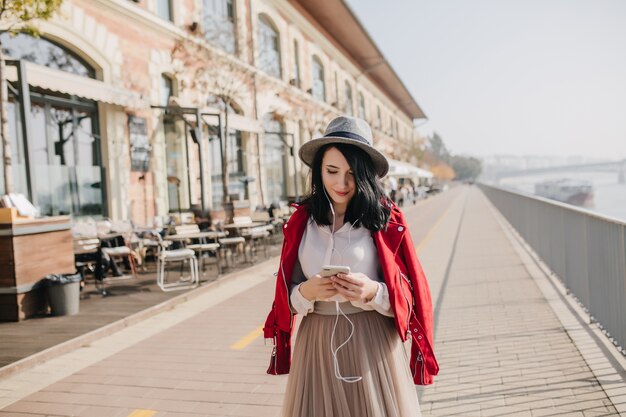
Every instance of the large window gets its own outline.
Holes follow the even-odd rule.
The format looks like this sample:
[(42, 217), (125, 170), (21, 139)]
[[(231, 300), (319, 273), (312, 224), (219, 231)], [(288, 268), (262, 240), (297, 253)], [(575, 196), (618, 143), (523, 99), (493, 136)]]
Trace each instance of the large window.
[(97, 120), (96, 104), (90, 102), (67, 104), (56, 102), (53, 97), (38, 95), (31, 98), (30, 125), (32, 136), (27, 147), (23, 141), (21, 123), (17, 104), (12, 97), (8, 107), (9, 129), (11, 136), (11, 157), (13, 165), (14, 187), (17, 191), (27, 195), (26, 172), (26, 151), (28, 151), (30, 165), (37, 171), (36, 178), (31, 178), (33, 189), (33, 199), (42, 215), (104, 215), (103, 206), (103, 181)]
[(281, 67), (280, 40), (278, 31), (268, 17), (264, 15), (259, 15), (259, 68), (272, 76), (279, 78), (282, 76)]
[(233, 0), (203, 0), (203, 26), (205, 39), (210, 43), (229, 53), (234, 54), (236, 50), (236, 33), (235, 10)]
[[(211, 165), (211, 173), (212, 205), (214, 208), (221, 207), (223, 203), (223, 195), (222, 152), (227, 150), (228, 154), (227, 160), (228, 184), (228, 192), (230, 196), (240, 200), (245, 198), (245, 185), (240, 179), (246, 175), (245, 170), (244, 133), (231, 127), (225, 141), (226, 145), (221, 150), (218, 132), (216, 127), (211, 127), (209, 132)], [(228, 106), (228, 114), (241, 114), (240, 110), (232, 106)], [(213, 100), (214, 105), (224, 111), (224, 105), (219, 101)]]
[(169, 211), (172, 212), (190, 209), (190, 196), (189, 165), (190, 161), (188, 147), (188, 140), (184, 124), (173, 117), (167, 116), (163, 121), (163, 125), (165, 138), (167, 182), (168, 186), (168, 195)]
[(283, 124), (276, 120), (272, 114), (269, 113), (264, 116), (263, 123), (264, 130), (270, 133), (265, 134), (263, 140), (264, 145), (263, 164), (265, 171), (266, 203), (270, 204), (279, 202), (286, 199), (286, 175), (285, 148), (281, 136), (284, 131)]
[(352, 116), (353, 114), (353, 106), (352, 89), (348, 81), (345, 81), (345, 92), (344, 109), (344, 113), (347, 115)]
[[(30, 135), (27, 141), (23, 136), (22, 125), (24, 118), (19, 109), (19, 99), (10, 90), (8, 106), (8, 125), (11, 144), (11, 154), (13, 185), (15, 190), (28, 196), (39, 209), (42, 215), (106, 215), (104, 200), (105, 193), (104, 170), (102, 166), (97, 103), (64, 94), (60, 85), (61, 93), (53, 95), (48, 91), (31, 87), (30, 92), (31, 107), (29, 111)], [(95, 70), (76, 54), (53, 42), (42, 38), (34, 38), (24, 34), (11, 37), (5, 33), (0, 36), (4, 53), (12, 59), (22, 59), (58, 70), (95, 79)], [(29, 176), (31, 185), (31, 195), (28, 188)]]
[(321, 61), (318, 56), (313, 56), (312, 61), (312, 95), (317, 99), (321, 101), (325, 101), (326, 97), (325, 88), (325, 82), (324, 69), (323, 65)]

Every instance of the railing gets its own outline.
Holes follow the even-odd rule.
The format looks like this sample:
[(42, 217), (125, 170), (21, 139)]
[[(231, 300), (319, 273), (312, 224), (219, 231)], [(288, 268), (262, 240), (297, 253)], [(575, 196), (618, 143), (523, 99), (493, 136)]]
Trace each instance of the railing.
[(562, 281), (565, 286), (578, 300), (622, 353), (626, 353), (626, 222), (604, 216), (546, 199), (481, 184), (480, 188), (494, 205), (542, 260)]

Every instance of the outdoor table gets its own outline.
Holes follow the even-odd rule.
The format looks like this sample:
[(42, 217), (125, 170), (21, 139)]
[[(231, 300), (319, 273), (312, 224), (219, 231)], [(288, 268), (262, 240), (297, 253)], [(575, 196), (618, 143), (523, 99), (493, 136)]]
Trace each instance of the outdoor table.
[(226, 237), (226, 233), (218, 231), (206, 231), (204, 232), (198, 232), (181, 234), (169, 235), (164, 237), (164, 240), (177, 241), (181, 242), (190, 239), (208, 239), (215, 240), (222, 237)]
[(236, 230), (252, 228), (257, 227), (265, 226), (268, 224), (264, 222), (250, 222), (248, 223), (235, 223), (227, 224), (222, 227), (225, 229), (236, 229)]

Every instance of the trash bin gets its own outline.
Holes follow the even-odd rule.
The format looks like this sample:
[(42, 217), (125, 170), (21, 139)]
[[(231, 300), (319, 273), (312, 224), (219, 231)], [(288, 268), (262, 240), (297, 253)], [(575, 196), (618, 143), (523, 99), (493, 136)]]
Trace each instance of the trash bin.
[(79, 272), (75, 274), (57, 274), (47, 275), (44, 279), (47, 289), (47, 297), (51, 310), (51, 314), (56, 316), (65, 315), (73, 315), (79, 313), (80, 286), (81, 276)]

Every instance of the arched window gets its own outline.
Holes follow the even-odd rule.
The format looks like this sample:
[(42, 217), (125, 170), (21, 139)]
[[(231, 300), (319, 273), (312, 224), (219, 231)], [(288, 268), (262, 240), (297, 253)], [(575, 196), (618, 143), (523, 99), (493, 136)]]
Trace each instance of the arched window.
[(312, 58), (312, 95), (317, 99), (321, 101), (325, 101), (326, 97), (325, 88), (325, 80), (324, 67), (319, 57), (315, 55)]
[(362, 93), (359, 93), (358, 110), (358, 117), (365, 120), (366, 119), (365, 108), (365, 101), (364, 97)]
[(22, 59), (40, 65), (66, 72), (90, 78), (96, 78), (96, 74), (94, 68), (85, 62), (83, 59), (73, 52), (54, 42), (43, 38), (37, 38), (24, 34), (19, 34), (14, 37), (10, 36), (6, 31), (0, 35), (0, 41), (2, 45), (2, 50), (4, 55), (13, 59)]
[[(63, 85), (58, 85), (55, 92), (32, 85), (30, 89), (30, 120), (29, 138), (22, 135), (23, 118), (18, 104), (21, 98), (9, 89), (7, 109), (9, 135), (11, 143), (12, 172), (15, 191), (25, 194), (39, 208), (42, 215), (106, 215), (106, 209), (98, 113), (98, 103), (65, 93)], [(96, 70), (76, 53), (50, 40), (22, 34), (12, 37), (6, 32), (0, 35), (4, 55), (14, 59), (21, 59), (56, 70), (88, 78), (96, 78)]]
[(352, 89), (348, 81), (345, 81), (345, 94), (344, 109), (344, 113), (350, 116), (354, 115), (353, 114), (353, 104)]
[(281, 67), (280, 40), (279, 33), (275, 26), (267, 16), (263, 15), (259, 15), (259, 68), (274, 77), (281, 78), (282, 74)]
[(203, 27), (205, 39), (213, 45), (229, 53), (234, 54), (236, 50), (236, 35), (235, 12), (235, 8), (232, 0), (203, 0)]
[(162, 106), (167, 106), (169, 103), (169, 98), (174, 95), (173, 86), (173, 80), (168, 75), (162, 74), (161, 77), (160, 101)]

